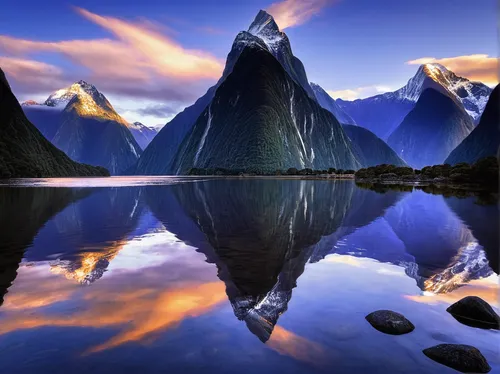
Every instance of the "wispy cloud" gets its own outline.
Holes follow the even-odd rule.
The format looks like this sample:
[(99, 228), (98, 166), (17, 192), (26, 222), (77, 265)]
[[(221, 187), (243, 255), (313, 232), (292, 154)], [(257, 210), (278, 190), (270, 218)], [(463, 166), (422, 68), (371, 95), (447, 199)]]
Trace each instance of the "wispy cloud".
[(491, 57), (486, 54), (473, 54), (446, 58), (424, 57), (406, 62), (410, 65), (417, 65), (429, 63), (439, 63), (441, 64), (458, 75), (474, 81), (480, 81), (486, 84), (493, 85), (499, 83), (499, 59), (495, 57)]
[(284, 0), (272, 4), (267, 10), (274, 18), (281, 30), (302, 24), (308, 21), (310, 18), (319, 13), (326, 7), (334, 3), (339, 0)]
[(178, 109), (170, 105), (166, 104), (155, 104), (151, 105), (148, 105), (145, 107), (137, 109), (138, 113), (143, 116), (150, 116), (157, 117), (162, 119), (167, 118), (171, 116), (176, 113), (177, 113)]
[(369, 97), (391, 91), (394, 91), (391, 87), (379, 85), (375, 85), (371, 86), (365, 86), (356, 88), (340, 90), (332, 91), (334, 90), (327, 90), (327, 92), (332, 98), (337, 99), (339, 98), (345, 100), (352, 100)]
[[(73, 80), (84, 78), (96, 83), (103, 89), (113, 93), (139, 97), (172, 100), (192, 100), (202, 91), (194, 89), (203, 81), (208, 80), (214, 81), (221, 76), (224, 62), (207, 52), (185, 48), (170, 37), (161, 32), (161, 28), (143, 19), (135, 23), (112, 17), (99, 15), (80, 8), (74, 8), (82, 16), (112, 33), (116, 38), (110, 39), (69, 40), (50, 42), (21, 39), (0, 35), (0, 51), (10, 56), (9, 65), (2, 64), (8, 75), (18, 83), (22, 77), (14, 72), (38, 65), (38, 72), (44, 76), (62, 75), (55, 67), (29, 59), (29, 57), (40, 52), (56, 53), (64, 56), (81, 70), (85, 76), (74, 77)], [(47, 88), (45, 84), (40, 86), (40, 80), (34, 80), (31, 84), (34, 91)], [(50, 89), (57, 89), (59, 82), (55, 82)]]

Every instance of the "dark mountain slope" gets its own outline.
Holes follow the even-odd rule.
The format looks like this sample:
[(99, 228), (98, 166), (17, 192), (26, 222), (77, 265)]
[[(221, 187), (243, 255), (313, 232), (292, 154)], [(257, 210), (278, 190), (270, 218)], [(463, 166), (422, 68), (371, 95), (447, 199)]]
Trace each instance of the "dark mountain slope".
[(429, 87), (422, 93), (413, 110), (407, 115), (403, 121), (389, 138), (388, 143), (396, 152), (405, 161), (411, 166), (416, 168), (443, 163), (446, 157), (473, 129), (473, 124), (470, 116), (452, 98)]
[(333, 115), (319, 106), (316, 102), (309, 98), (305, 90), (294, 82), (276, 59), (267, 51), (258, 46), (248, 46), (241, 54), (232, 72), (218, 89), (212, 102), (198, 119), (192, 130), (185, 139), (174, 162), (176, 174), (187, 173), (190, 168), (224, 168), (267, 173), (292, 167), (322, 169), (330, 167), (349, 169), (355, 169), (360, 166), (352, 151), (350, 141)]
[(406, 166), (406, 164), (385, 142), (370, 131), (359, 126), (351, 125), (343, 126), (344, 130), (350, 139), (354, 147), (354, 149), (358, 159), (364, 167), (374, 166), (384, 164), (390, 164), (398, 166)]
[(478, 125), (450, 154), (444, 162), (453, 165), (461, 162), (474, 163), (483, 157), (496, 156), (500, 145), (500, 89), (497, 84), (490, 97)]
[(27, 119), (18, 101), (12, 92), (2, 70), (0, 68), (0, 178), (43, 177), (97, 176), (110, 175), (104, 168), (98, 168), (74, 162), (66, 155), (49, 142)]

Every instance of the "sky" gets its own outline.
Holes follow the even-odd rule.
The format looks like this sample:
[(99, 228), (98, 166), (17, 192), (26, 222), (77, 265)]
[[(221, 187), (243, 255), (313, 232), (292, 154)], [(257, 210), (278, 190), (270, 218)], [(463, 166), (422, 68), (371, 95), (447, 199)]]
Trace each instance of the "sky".
[(190, 105), (219, 79), (234, 38), (240, 30), (246, 30), (260, 9), (264, 9), (274, 16), (281, 30), (289, 36), (294, 54), (304, 63), (309, 80), (319, 84), (334, 98), (353, 99), (366, 97), (400, 88), (413, 76), (421, 63), (440, 62), (459, 75), (491, 85), (498, 83), (498, 10), (496, 0), (220, 0), (167, 0), (163, 1), (135, 0), (74, 0), (24, 0), (4, 2), (0, 16), (0, 66), (5, 72), (14, 92), (20, 101), (29, 100), (44, 101), (50, 93), (82, 79), (94, 84), (109, 100), (118, 112), (130, 122), (139, 121), (149, 126), (164, 124), (185, 107)]

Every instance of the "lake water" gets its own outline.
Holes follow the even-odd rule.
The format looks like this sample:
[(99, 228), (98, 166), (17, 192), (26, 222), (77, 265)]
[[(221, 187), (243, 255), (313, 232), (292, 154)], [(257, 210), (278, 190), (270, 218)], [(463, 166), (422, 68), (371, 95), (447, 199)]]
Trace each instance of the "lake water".
[[(218, 373), (452, 373), (456, 371), (429, 360), (421, 350), (444, 342), (469, 344), (479, 348), (495, 371), (500, 371), (500, 335), (497, 331), (477, 329), (460, 324), (445, 311), (449, 305), (467, 295), (478, 295), (498, 309), (498, 210), (483, 199), (448, 197), (424, 192), (376, 191), (359, 188), (351, 181), (320, 181), (257, 179), (110, 178), (106, 179), (62, 179), (22, 182), (29, 187), (0, 186), (0, 373)], [(417, 327), (411, 334), (397, 336), (385, 335), (372, 328), (364, 317), (377, 309), (390, 309), (404, 314)]]

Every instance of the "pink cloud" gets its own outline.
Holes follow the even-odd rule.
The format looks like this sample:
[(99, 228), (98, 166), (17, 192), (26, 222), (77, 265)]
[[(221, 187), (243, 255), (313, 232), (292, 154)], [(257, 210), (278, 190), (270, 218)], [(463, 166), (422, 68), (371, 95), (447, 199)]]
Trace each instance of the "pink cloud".
[[(7, 55), (1, 65), (14, 82), (14, 86), (20, 86), (27, 90), (30, 84), (34, 93), (44, 89), (54, 90), (60, 88), (60, 79), (46, 81), (48, 77), (63, 76), (63, 72), (56, 67), (29, 59), (29, 57), (39, 52), (45, 52), (63, 55), (84, 73), (71, 80), (85, 79), (95, 84), (101, 89), (112, 93), (140, 97), (183, 101), (194, 99), (205, 90), (209, 83), (219, 78), (223, 69), (223, 62), (207, 52), (185, 48), (173, 39), (163, 34), (160, 26), (143, 19), (135, 23), (112, 17), (102, 16), (77, 7), (77, 12), (87, 19), (111, 32), (116, 38), (80, 40), (67, 40), (50, 42), (21, 39), (0, 35), (0, 51)], [(22, 70), (26, 71), (30, 65), (35, 79), (30, 82), (23, 78), (23, 74), (15, 73)], [(5, 59), (9, 59), (7, 69)]]
[(300, 25), (306, 22), (315, 15), (321, 12), (323, 8), (324, 8), (332, 4), (337, 0), (284, 0), (272, 4), (267, 10), (274, 18), (281, 30), (291, 27)]

